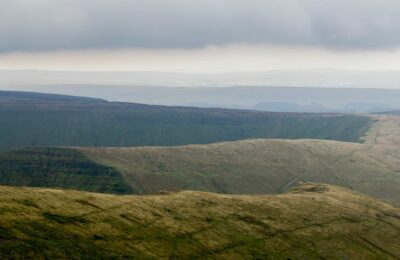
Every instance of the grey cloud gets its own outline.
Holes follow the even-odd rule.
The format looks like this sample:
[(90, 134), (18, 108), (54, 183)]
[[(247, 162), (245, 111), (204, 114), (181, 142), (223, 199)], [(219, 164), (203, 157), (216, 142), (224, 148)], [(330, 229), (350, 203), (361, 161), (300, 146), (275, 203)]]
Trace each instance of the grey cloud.
[(333, 48), (393, 48), (400, 45), (400, 1), (396, 0), (195, 0), (73, 0), (14, 0), (0, 2), (0, 52), (21, 51), (33, 51), (67, 49), (108, 48), (195, 48), (210, 45), (218, 45), (244, 43), (253, 44), (269, 44), (317, 46)]
[(314, 39), (314, 43), (324, 46), (328, 46), (342, 48), (392, 48), (400, 46), (400, 1), (394, 0), (337, 0), (333, 1), (325, 0), (300, 0), (305, 11), (310, 18)]

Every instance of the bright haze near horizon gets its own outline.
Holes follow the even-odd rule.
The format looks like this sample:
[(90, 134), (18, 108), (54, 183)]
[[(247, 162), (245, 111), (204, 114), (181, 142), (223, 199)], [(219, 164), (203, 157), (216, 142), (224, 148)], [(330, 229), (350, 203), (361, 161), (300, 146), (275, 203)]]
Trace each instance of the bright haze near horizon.
[[(400, 17), (400, 2), (396, 0), (343, 0), (329, 1), (307, 0), (210, 0), (198, 1), (176, 0), (124, 0), (116, 1), (94, 0), (15, 0), (0, 2), (0, 89), (44, 92), (61, 94), (84, 95), (118, 101), (140, 102), (153, 104), (211, 106), (291, 111), (328, 111), (367, 112), (398, 108), (397, 101), (400, 92), (363, 92), (367, 98), (356, 98), (359, 92), (352, 90), (351, 95), (343, 89), (336, 99), (347, 102), (323, 101), (325, 96), (333, 95), (328, 91), (309, 97), (312, 91), (305, 89), (303, 98), (287, 98), (287, 89), (273, 96), (270, 90), (261, 93), (253, 87), (306, 87), (400, 89)], [(197, 95), (197, 90), (176, 98), (177, 89), (157, 95), (158, 87), (209, 87), (206, 94)], [(243, 87), (230, 101), (226, 93), (218, 94), (214, 87)], [(247, 95), (257, 96), (240, 104), (239, 99)]]

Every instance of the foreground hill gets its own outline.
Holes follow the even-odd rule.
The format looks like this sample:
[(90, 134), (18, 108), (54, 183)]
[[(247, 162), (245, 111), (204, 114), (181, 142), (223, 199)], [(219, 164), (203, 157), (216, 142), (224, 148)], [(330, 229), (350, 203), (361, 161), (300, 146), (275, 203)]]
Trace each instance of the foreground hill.
[(398, 247), (400, 243), (400, 211), (382, 202), (339, 187), (317, 184), (304, 184), (296, 187), (288, 193), (274, 196), (226, 195), (189, 191), (153, 196), (120, 196), (70, 191), (6, 187), (0, 186), (0, 258), (7, 258), (117, 258), (162, 259), (181, 258), (206, 258), (235, 259), (239, 258), (279, 259), (400, 259)]
[(256, 138), (286, 138), (290, 139), (307, 138), (358, 142), (371, 123), (370, 118), (362, 116), (334, 114), (311, 114), (277, 113), (222, 109), (206, 109), (187, 107), (177, 107), (155, 106), (137, 104), (108, 102), (104, 100), (43, 94), (18, 92), (0, 92), (0, 121), (2, 125), (0, 129), (0, 151), (4, 151), (29, 146), (112, 146), (116, 147), (127, 146), (172, 146), (190, 144), (200, 144)]

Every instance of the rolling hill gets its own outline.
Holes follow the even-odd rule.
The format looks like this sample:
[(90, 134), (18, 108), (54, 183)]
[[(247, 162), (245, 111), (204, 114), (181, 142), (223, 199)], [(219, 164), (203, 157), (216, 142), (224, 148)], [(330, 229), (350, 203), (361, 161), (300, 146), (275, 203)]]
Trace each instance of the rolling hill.
[(223, 193), (246, 194), (271, 194), (283, 192), (300, 181), (311, 181), (338, 185), (364, 193), (384, 200), (400, 206), (400, 151), (399, 147), (400, 141), (400, 118), (394, 117), (375, 117), (376, 122), (365, 137), (365, 143), (361, 144), (320, 140), (269, 140), (263, 139), (221, 143), (206, 145), (193, 145), (178, 147), (98, 148), (79, 148), (78, 150), (97, 163), (109, 166), (122, 173), (126, 182), (137, 193), (153, 193), (163, 189), (172, 190), (182, 190), (191, 189)]
[[(0, 141), (6, 146), (32, 145), (32, 140), (36, 140), (34, 144), (39, 145), (37, 137), (43, 138), (45, 146), (59, 146), (55, 147), (32, 147), (0, 153), (0, 185), (62, 188), (116, 194), (153, 194), (163, 190), (195, 190), (229, 194), (273, 194), (285, 192), (298, 182), (317, 182), (338, 185), (379, 198), (395, 205), (400, 205), (400, 148), (400, 118), (393, 116), (368, 116), (267, 113), (247, 111), (153, 106), (107, 102), (103, 100), (24, 93), (8, 93), (7, 98), (0, 99), (4, 106), (0, 113), (12, 121), (1, 130), (5, 138)], [(262, 131), (264, 137), (280, 136), (289, 138), (335, 136), (339, 139), (355, 139), (363, 143), (304, 139), (294, 140), (272, 139), (255, 139), (199, 145), (189, 145), (169, 147), (87, 147), (97, 140), (96, 145), (104, 143), (108, 146), (122, 142), (149, 142), (153, 144), (168, 142), (198, 142), (239, 138), (234, 131), (250, 138), (253, 133)], [(154, 131), (159, 133), (159, 139), (146, 140), (146, 136), (153, 136)], [(134, 136), (128, 132), (146, 126)], [(27, 126), (19, 128), (15, 125), (16, 121)], [(43, 116), (40, 120), (33, 115), (37, 112)], [(205, 128), (191, 131), (198, 124)], [(127, 126), (119, 127), (118, 123), (127, 122)], [(7, 138), (14, 140), (14, 144), (7, 143)], [(207, 139), (199, 138), (200, 131)], [(110, 123), (109, 118), (114, 118), (116, 122)], [(33, 112), (24, 115), (23, 111)], [(76, 122), (71, 124), (68, 118)], [(15, 140), (21, 143), (16, 145)]]
[(399, 135), (400, 119), (396, 117), (374, 116), (374, 123), (364, 138), (364, 143), (356, 143), (320, 140), (277, 140), (259, 139), (201, 145), (190, 145), (175, 147), (96, 148), (91, 147), (63, 148), (32, 148), (13, 151), (0, 154), (0, 184), (7, 185), (64, 188), (98, 192), (122, 194), (153, 194), (163, 190), (196, 190), (230, 194), (274, 194), (284, 192), (300, 181), (318, 182), (338, 185), (364, 193), (384, 200), (395, 205), (400, 205), (400, 174), (398, 170), (400, 166)]
[(0, 129), (0, 151), (6, 151), (29, 146), (104, 146), (111, 147), (154, 146), (173, 146), (189, 144), (204, 144), (216, 142), (260, 138), (269, 138), (292, 139), (305, 138), (335, 140), (354, 142), (358, 142), (371, 123), (370, 118), (363, 116), (336, 114), (316, 114), (276, 113), (223, 109), (205, 109), (189, 107), (173, 107), (111, 102), (105, 100), (44, 94), (19, 92), (0, 92), (0, 121), (3, 125)]
[(229, 259), (246, 258), (253, 259), (400, 259), (399, 249), (400, 213), (399, 209), (366, 196), (341, 188), (327, 185), (307, 183), (293, 188), (290, 192), (279, 195), (219, 195), (210, 193), (187, 191), (163, 195), (143, 196), (120, 196), (73, 191), (27, 188), (19, 188), (0, 186), (0, 258), (9, 258), (63, 259), (72, 257), (77, 259), (100, 258), (172, 259), (176, 258)]
[[(399, 118), (395, 116), (373, 116), (366, 119), (357, 116), (263, 113), (247, 111), (160, 107), (131, 104), (110, 103), (102, 100), (81, 100), (70, 97), (62, 102), (59, 96), (57, 101), (44, 102), (40, 99), (34, 102), (32, 98), (25, 102), (10, 102), (17, 110), (35, 107), (40, 110), (57, 112), (56, 105), (61, 111), (75, 109), (79, 111), (71, 117), (79, 119), (78, 115), (84, 111), (83, 107), (95, 111), (98, 117), (112, 113), (117, 106), (127, 107), (128, 111), (138, 111), (137, 116), (147, 109), (153, 117), (156, 109), (162, 116), (186, 114), (191, 109), (205, 117), (216, 118), (214, 112), (232, 120), (248, 120), (248, 116), (265, 117), (266, 126), (261, 122), (255, 122), (257, 131), (264, 127), (272, 127), (278, 132), (312, 135), (313, 131), (309, 132), (304, 129), (314, 129), (317, 134), (347, 133), (344, 136), (357, 136), (358, 141), (363, 139), (363, 143), (303, 139), (297, 140), (267, 139), (256, 139), (200, 145), (189, 145), (174, 147), (132, 147), (128, 148), (96, 147), (74, 147), (42, 148), (28, 148), (0, 153), (0, 184), (6, 185), (63, 188), (97, 192), (123, 194), (150, 194), (165, 190), (195, 190), (231, 194), (272, 194), (284, 192), (300, 181), (328, 183), (352, 189), (384, 200), (395, 205), (400, 205), (400, 153)], [(36, 129), (46, 132), (49, 126), (43, 121)], [(220, 126), (218, 120), (214, 122), (225, 135), (228, 124)], [(371, 126), (366, 135), (359, 137), (365, 127)], [(28, 133), (36, 127), (31, 125), (22, 130)], [(54, 133), (54, 140), (63, 135), (62, 131)], [(180, 127), (179, 122), (188, 122), (183, 115), (175, 127)], [(107, 125), (110, 121), (101, 119), (101, 124)], [(150, 135), (154, 129), (146, 131), (141, 134)], [(184, 132), (189, 136), (197, 136), (192, 132)], [(273, 136), (275, 132), (266, 131), (267, 135)], [(138, 134), (137, 140), (142, 140), (142, 135)], [(75, 127), (71, 133), (79, 133)], [(315, 121), (318, 126), (309, 126)], [(235, 131), (242, 127), (239, 123)], [(47, 135), (43, 135), (48, 140), (52, 140)], [(142, 117), (143, 122), (150, 119)], [(244, 129), (251, 126), (243, 124)], [(25, 124), (29, 126), (30, 118)], [(166, 126), (159, 122), (161, 128)], [(79, 146), (90, 145), (83, 143)], [(66, 128), (65, 133), (71, 131)]]
[[(0, 184), (9, 186), (0, 186), (0, 258), (112, 258), (165, 259), (183, 258), (230, 259), (244, 257), (254, 259), (398, 259), (400, 223), (400, 200), (400, 117), (388, 115), (295, 114), (219, 109), (203, 109), (183, 107), (169, 107), (109, 102), (98, 99), (11, 92), (0, 94), (0, 118), (5, 125), (1, 129), (0, 152)], [(143, 144), (150, 145), (145, 147), (101, 147), (106, 146), (133, 146)]]

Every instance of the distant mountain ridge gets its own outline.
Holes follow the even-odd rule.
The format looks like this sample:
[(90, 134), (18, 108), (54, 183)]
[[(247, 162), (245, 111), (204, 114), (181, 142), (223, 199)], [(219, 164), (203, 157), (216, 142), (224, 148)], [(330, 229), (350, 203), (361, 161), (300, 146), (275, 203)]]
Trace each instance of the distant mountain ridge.
[(2, 124), (0, 131), (0, 151), (32, 146), (106, 146), (110, 147), (153, 146), (172, 146), (190, 144), (203, 144), (224, 141), (258, 138), (287, 138), (291, 139), (310, 138), (359, 142), (361, 137), (371, 123), (371, 118), (363, 116), (339, 114), (272, 113), (256, 111), (213, 108), (175, 107), (113, 102), (96, 99), (33, 93), (0, 92), (0, 120)]
[[(113, 101), (175, 106), (215, 107), (242, 109), (257, 109), (266, 111), (285, 112), (325, 112), (368, 113), (379, 112), (399, 109), (400, 90), (398, 84), (400, 77), (399, 71), (361, 71), (325, 69), (326, 70), (277, 70), (261, 72), (244, 72), (213, 74), (201, 74), (154, 72), (112, 71), (108, 72), (94, 71), (42, 71), (28, 70), (20, 71), (16, 70), (0, 71), (0, 89), (9, 90), (32, 91), (49, 93), (85, 96), (105, 99)], [(281, 105), (273, 103), (284, 103), (291, 104), (283, 109)], [(271, 104), (265, 107), (261, 104), (265, 103)]]
[[(368, 113), (395, 110), (400, 108), (398, 101), (400, 97), (400, 90), (392, 89), (333, 88), (304, 87), (250, 86), (234, 86), (221, 87), (217, 86), (201, 87), (174, 87), (131, 85), (109, 85), (56, 84), (52, 85), (31, 85), (15, 87), (13, 89), (28, 90), (41, 92), (85, 96), (106, 99), (112, 101), (174, 106), (189, 106), (209, 108), (252, 109), (274, 112), (332, 112), (355, 113)], [(288, 106), (282, 107), (282, 103)]]
[(45, 100), (58, 101), (80, 101), (84, 102), (85, 101), (90, 102), (88, 101), (97, 102), (106, 102), (106, 100), (102, 99), (87, 97), (81, 97), (68, 95), (54, 94), (50, 94), (34, 92), (9, 91), (1, 91), (0, 89), (0, 97), (3, 101), (8, 98), (14, 99), (33, 100), (40, 100), (47, 101)]

